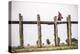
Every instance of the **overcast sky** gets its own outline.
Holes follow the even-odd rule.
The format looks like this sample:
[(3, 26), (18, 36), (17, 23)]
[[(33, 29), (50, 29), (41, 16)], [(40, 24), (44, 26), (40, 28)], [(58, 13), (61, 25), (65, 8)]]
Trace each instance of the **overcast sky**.
[[(53, 20), (54, 16), (57, 16), (58, 15), (58, 11), (60, 11), (62, 13), (63, 19), (60, 21), (66, 21), (66, 18), (70, 13), (71, 17), (71, 21), (78, 21), (78, 10), (77, 5), (63, 4), (48, 3), (44, 3), (30, 2), (12, 2), (12, 6), (11, 9), (12, 7), (11, 11), (12, 9), (11, 13), (12, 11), (11, 16), (11, 21), (18, 21), (19, 20), (19, 16), (18, 16), (20, 12), (22, 14), (24, 22), (25, 21), (36, 21), (37, 19), (37, 14), (40, 14), (41, 20), (42, 21), (55, 21)], [(22, 26), (24, 27), (24, 29), (23, 33), (24, 31), (24, 46), (27, 46), (27, 44), (34, 45), (36, 45), (36, 42), (38, 35), (37, 25), (36, 24), (34, 25), (30, 24), (32, 25), (27, 24), (29, 25), (26, 24)], [(53, 43), (54, 45), (54, 25), (49, 25), (43, 24), (45, 25), (41, 25), (41, 30), (42, 28), (41, 32), (42, 30), (42, 42), (45, 43), (46, 46), (46, 39), (48, 38), (50, 40), (51, 44)], [(12, 38), (12, 46), (19, 46), (20, 45), (19, 38), (19, 25), (17, 24), (12, 24), (12, 36), (11, 34)], [(66, 24), (59, 24), (58, 27), (58, 36), (59, 36), (61, 40), (61, 43), (64, 42), (64, 44), (67, 37), (67, 29), (65, 28), (67, 28)], [(77, 40), (78, 36), (77, 38), (78, 34), (78, 30), (77, 32), (78, 28), (77, 30), (78, 25), (76, 24), (72, 24), (72, 37), (76, 38)]]

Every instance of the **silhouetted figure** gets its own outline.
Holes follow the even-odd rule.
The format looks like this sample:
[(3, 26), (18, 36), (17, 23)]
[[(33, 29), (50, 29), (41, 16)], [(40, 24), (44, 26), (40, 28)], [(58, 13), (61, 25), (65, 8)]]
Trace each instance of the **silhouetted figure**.
[(47, 44), (49, 45), (50, 43), (49, 39), (46, 39)]
[(58, 14), (58, 19), (60, 22), (62, 18), (63, 19), (62, 15), (59, 11)]

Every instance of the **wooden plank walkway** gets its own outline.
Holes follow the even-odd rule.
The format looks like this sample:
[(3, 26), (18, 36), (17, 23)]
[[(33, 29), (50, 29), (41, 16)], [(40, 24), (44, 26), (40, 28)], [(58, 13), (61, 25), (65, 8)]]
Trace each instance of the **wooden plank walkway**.
[(70, 46), (63, 46), (57, 47), (53, 46), (55, 47), (45, 47), (39, 48), (35, 47), (31, 48), (19, 48), (12, 50), (12, 53), (16, 53), (25, 52), (34, 52), (45, 51), (49, 51), (62, 50), (73, 49), (77, 49), (77, 46), (73, 46), (69, 47)]

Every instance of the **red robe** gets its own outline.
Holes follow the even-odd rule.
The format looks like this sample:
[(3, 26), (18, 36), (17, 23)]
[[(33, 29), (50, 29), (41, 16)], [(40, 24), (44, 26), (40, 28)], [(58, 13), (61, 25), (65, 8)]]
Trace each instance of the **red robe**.
[(60, 22), (62, 18), (63, 19), (62, 15), (59, 11), (58, 14), (58, 19)]

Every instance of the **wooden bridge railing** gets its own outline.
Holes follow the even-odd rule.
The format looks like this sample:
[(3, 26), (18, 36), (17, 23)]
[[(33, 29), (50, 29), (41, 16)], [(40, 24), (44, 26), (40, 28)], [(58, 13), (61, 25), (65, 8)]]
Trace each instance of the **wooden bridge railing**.
[(40, 15), (38, 13), (37, 17), (37, 21), (23, 21), (23, 17), (20, 13), (19, 16), (19, 21), (9, 21), (9, 24), (19, 24), (19, 30), (20, 42), (20, 46), (23, 47), (24, 47), (23, 34), (23, 24), (37, 24), (38, 28), (38, 45), (36, 46), (41, 47), (42, 47), (42, 44), (41, 35), (42, 37), (41, 32), (41, 24), (45, 24), (52, 25), (54, 24), (54, 34), (55, 42), (55, 46), (59, 46), (58, 41), (58, 27), (57, 29), (58, 25), (56, 24), (67, 24), (67, 36), (68, 42), (68, 46), (71, 46), (71, 39), (72, 37), (71, 32), (72, 34), (71, 29), (71, 24), (78, 24), (78, 22), (76, 21), (71, 21), (71, 16), (69, 14), (67, 18), (66, 17), (67, 21), (59, 22), (57, 20), (57, 16), (54, 17), (54, 21), (40, 21)]

